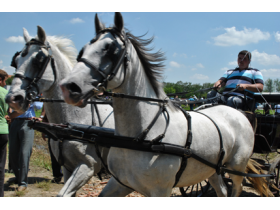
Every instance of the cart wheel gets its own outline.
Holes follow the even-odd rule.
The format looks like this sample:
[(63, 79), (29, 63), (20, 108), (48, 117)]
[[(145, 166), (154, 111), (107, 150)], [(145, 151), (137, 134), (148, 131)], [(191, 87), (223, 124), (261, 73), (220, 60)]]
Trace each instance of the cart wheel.
[(272, 187), (270, 187), (271, 192), (273, 193), (275, 197), (279, 197), (280, 195), (280, 191), (279, 193), (280, 188), (280, 183), (278, 182), (280, 182), (279, 178), (280, 174), (279, 175), (280, 171), (280, 157), (278, 157), (271, 165), (269, 169), (268, 174), (274, 174), (274, 178), (271, 178), (269, 181), (269, 183), (274, 184), (279, 190), (277, 190)]
[(187, 187), (183, 187), (179, 188), (181, 193), (183, 197), (203, 197), (205, 194), (211, 187), (210, 182), (209, 184), (208, 180), (205, 180), (201, 182), (194, 185), (189, 186)]

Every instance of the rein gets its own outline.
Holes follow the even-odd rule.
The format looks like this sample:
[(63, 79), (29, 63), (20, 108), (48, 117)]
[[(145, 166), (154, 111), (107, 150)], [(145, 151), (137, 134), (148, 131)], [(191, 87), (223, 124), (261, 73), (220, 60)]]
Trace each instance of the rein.
[[(34, 98), (36, 99), (32, 99), (32, 102), (38, 101), (40, 102), (44, 102), (59, 103), (65, 103), (65, 101), (61, 99), (57, 99), (45, 98)], [(93, 100), (88, 102), (88, 104), (108, 104), (112, 105), (112, 101), (103, 101), (100, 99), (98, 99), (102, 101), (93, 101)]]
[(190, 93), (194, 94), (192, 93), (194, 93), (206, 91), (214, 89), (218, 89), (215, 87), (210, 87), (212, 88), (208, 88), (199, 90), (192, 92), (190, 91), (177, 93), (173, 93), (167, 94), (167, 96), (171, 96), (182, 95)]

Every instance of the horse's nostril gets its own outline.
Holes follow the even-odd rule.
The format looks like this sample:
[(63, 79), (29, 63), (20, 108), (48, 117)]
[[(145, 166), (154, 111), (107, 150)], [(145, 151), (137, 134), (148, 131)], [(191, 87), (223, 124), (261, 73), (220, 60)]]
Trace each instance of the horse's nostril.
[(15, 103), (19, 102), (22, 102), (24, 100), (23, 96), (19, 95), (16, 95), (13, 100), (13, 102), (17, 102)]
[(67, 87), (68, 90), (73, 93), (77, 93), (81, 94), (82, 93), (81, 89), (77, 84), (72, 82), (73, 83), (68, 84)]

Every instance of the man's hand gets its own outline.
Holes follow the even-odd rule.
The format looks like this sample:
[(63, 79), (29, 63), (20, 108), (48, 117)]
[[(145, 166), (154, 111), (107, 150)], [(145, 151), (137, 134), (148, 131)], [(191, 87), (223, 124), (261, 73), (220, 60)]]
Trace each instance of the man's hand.
[(218, 90), (223, 86), (224, 86), (224, 82), (220, 80), (219, 80), (213, 85), (214, 89), (215, 87), (217, 91)]
[(245, 91), (243, 90), (247, 89), (248, 85), (246, 84), (237, 84), (239, 85), (239, 89), (237, 90), (241, 91)]
[(11, 118), (7, 115), (6, 114), (5, 118), (8, 124), (11, 122)]
[(46, 134), (42, 133), (41, 132), (42, 136), (41, 136), (45, 142), (46, 140), (47, 142)]
[(37, 121), (42, 122), (42, 118), (33, 117), (31, 118)]

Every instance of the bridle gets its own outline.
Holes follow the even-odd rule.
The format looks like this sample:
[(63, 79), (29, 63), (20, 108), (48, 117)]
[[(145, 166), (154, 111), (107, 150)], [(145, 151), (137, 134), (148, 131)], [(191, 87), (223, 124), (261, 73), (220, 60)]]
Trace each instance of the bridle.
[[(100, 68), (101, 67), (97, 67), (93, 64), (87, 59), (82, 57), (84, 48), (81, 49), (77, 58), (77, 62), (82, 62), (88, 65), (92, 69), (97, 72), (103, 77), (102, 80), (98, 81), (99, 85), (95, 88), (94, 86), (91, 92), (85, 96), (85, 101), (86, 101), (91, 97), (99, 90), (97, 87), (102, 87), (105, 89), (107, 88), (108, 81), (111, 81), (115, 76), (118, 72), (122, 63), (125, 62), (124, 71), (124, 78), (122, 82), (119, 86), (121, 86), (125, 80), (127, 63), (129, 60), (127, 50), (128, 43), (128, 39), (125, 33), (121, 32), (114, 28), (107, 28), (98, 32), (97, 36), (90, 41), (90, 45), (97, 41), (99, 36), (104, 33), (108, 32), (112, 34), (114, 38), (114, 40), (110, 47), (110, 48), (107, 53), (108, 53), (110, 57), (112, 57), (114, 69), (113, 67), (112, 71), (107, 74), (103, 72)], [(116, 35), (117, 36), (118, 36), (122, 42), (123, 42), (124, 46), (121, 50), (121, 52), (119, 52), (119, 48), (114, 47), (118, 44)], [(120, 54), (117, 59), (116, 56), (117, 54)]]
[[(12, 59), (11, 66), (17, 69), (16, 60), (14, 59), (21, 54), (22, 57), (24, 57), (28, 54), (30, 46), (33, 45), (38, 45), (41, 47), (40, 51), (36, 54), (35, 58), (32, 62), (32, 65), (37, 69), (39, 69), (39, 73), (38, 73), (37, 77), (33, 78), (27, 77), (21, 74), (17, 73), (16, 73), (14, 77), (27, 80), (30, 82), (26, 89), (26, 99), (29, 101), (33, 101), (40, 92), (38, 85), (39, 80), (41, 79), (50, 61), (51, 61), (51, 63), (52, 69), (54, 73), (55, 79), (53, 85), (56, 81), (57, 75), (56, 73), (54, 61), (52, 54), (51, 48), (48, 42), (45, 44), (35, 39), (31, 39), (30, 41), (26, 43), (26, 46), (24, 50), (19, 52), (16, 52)], [(44, 52), (41, 50), (42, 48), (46, 49), (49, 53), (47, 57)], [(34, 87), (35, 87), (37, 92), (31, 90), (33, 86)]]

